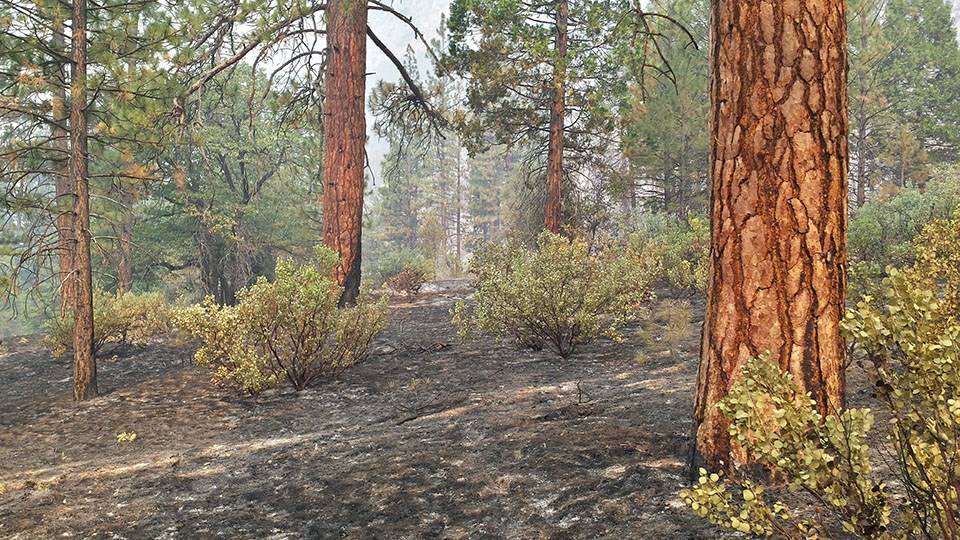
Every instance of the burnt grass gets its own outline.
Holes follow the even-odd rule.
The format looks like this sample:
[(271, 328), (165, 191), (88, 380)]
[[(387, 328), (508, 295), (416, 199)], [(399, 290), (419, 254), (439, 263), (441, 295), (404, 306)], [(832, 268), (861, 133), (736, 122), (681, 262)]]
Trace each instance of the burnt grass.
[[(701, 308), (695, 301), (686, 332), (666, 329), (654, 314), (663, 301), (652, 301), (646, 319), (625, 330), (626, 343), (600, 341), (581, 347), (570, 360), (487, 339), (463, 341), (455, 335), (448, 312), (458, 294), (446, 292), (392, 299), (389, 324), (368, 361), (334, 380), (298, 393), (281, 388), (253, 400), (210, 385), (208, 372), (191, 364), (192, 349), (171, 339), (102, 355), (99, 373), (101, 397), (81, 404), (71, 401), (71, 359), (50, 357), (32, 338), (6, 339), (0, 349), (0, 538), (128, 538), (569, 539), (592, 538), (681, 539), (718, 538), (719, 531), (687, 512), (677, 495), (685, 482)], [(120, 433), (136, 433), (134, 441), (117, 442)]]

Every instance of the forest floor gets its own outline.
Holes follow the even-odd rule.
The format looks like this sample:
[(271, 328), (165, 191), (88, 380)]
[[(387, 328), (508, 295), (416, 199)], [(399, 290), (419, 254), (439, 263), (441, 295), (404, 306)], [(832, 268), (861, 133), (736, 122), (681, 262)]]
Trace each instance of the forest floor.
[[(677, 495), (684, 485), (702, 303), (670, 300), (651, 301), (640, 321), (625, 331), (625, 344), (601, 341), (582, 347), (568, 360), (487, 340), (463, 341), (456, 336), (448, 313), (461, 290), (392, 299), (389, 324), (368, 361), (340, 378), (299, 393), (279, 389), (252, 400), (208, 384), (209, 373), (191, 364), (191, 350), (170, 340), (110, 353), (99, 364), (100, 398), (77, 404), (71, 400), (71, 360), (54, 358), (37, 346), (35, 338), (7, 339), (0, 349), (0, 538), (138, 538), (557, 539), (708, 539), (721, 533), (687, 511)], [(120, 433), (137, 433), (133, 442), (117, 442)]]

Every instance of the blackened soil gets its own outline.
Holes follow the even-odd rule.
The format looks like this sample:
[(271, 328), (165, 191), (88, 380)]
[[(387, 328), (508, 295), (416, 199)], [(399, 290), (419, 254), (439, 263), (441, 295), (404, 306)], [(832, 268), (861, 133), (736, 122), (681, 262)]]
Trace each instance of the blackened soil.
[[(0, 538), (110, 538), (587, 539), (708, 539), (720, 534), (687, 512), (677, 497), (685, 476), (700, 309), (695, 305), (688, 333), (658, 329), (656, 316), (627, 331), (625, 344), (603, 341), (585, 346), (568, 360), (487, 340), (460, 341), (450, 323), (453, 292), (393, 300), (388, 326), (370, 359), (338, 380), (301, 392), (278, 390), (252, 400), (209, 385), (207, 372), (191, 364), (191, 351), (170, 341), (122, 351), (100, 362), (101, 397), (81, 404), (72, 402), (70, 359), (53, 359), (30, 340), (7, 340), (0, 349)], [(137, 434), (133, 442), (117, 442), (120, 433)]]

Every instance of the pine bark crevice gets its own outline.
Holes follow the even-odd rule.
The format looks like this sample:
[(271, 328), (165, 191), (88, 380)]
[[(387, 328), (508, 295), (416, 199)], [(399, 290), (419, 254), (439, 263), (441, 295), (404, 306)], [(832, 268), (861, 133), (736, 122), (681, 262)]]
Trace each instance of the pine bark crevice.
[(745, 3), (734, 0), (715, 0), (711, 13), (711, 222), (711, 270), (694, 414), (697, 449), (709, 466), (717, 467), (746, 459), (741, 449), (732, 446), (727, 423), (715, 406), (729, 392), (745, 362), (769, 351), (812, 397), (822, 415), (838, 411), (843, 406), (845, 349), (838, 328), (844, 312), (846, 273), (847, 165), (846, 22), (845, 3), (827, 0)]
[(361, 0), (331, 0), (327, 6), (327, 68), (325, 85), (324, 122), (324, 145), (323, 240), (324, 245), (337, 252), (341, 258), (335, 277), (344, 288), (340, 306), (354, 304), (359, 296), (364, 175), (364, 149), (366, 137), (365, 102), (367, 3)]

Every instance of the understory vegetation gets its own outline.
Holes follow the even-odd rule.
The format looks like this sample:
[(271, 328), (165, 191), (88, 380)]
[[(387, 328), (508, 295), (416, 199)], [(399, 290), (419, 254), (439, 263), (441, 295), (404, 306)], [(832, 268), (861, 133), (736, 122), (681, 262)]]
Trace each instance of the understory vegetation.
[(474, 256), (471, 266), (476, 288), (472, 309), (463, 302), (458, 303), (453, 314), (459, 333), (465, 337), (477, 332), (498, 337), (513, 336), (519, 345), (537, 350), (548, 348), (565, 359), (573, 353), (577, 346), (604, 337), (615, 340), (623, 339), (618, 329), (636, 316), (636, 307), (651, 294), (649, 286), (656, 272), (655, 260), (609, 246), (590, 246), (586, 241), (543, 232), (538, 238), (536, 251), (515, 240), (499, 245), (489, 244)]
[(276, 278), (272, 283), (262, 278), (251, 287), (238, 292), (238, 303), (234, 306), (217, 305), (209, 297), (203, 304), (182, 310), (175, 319), (180, 329), (199, 339), (201, 345), (194, 358), (198, 365), (211, 369), (213, 383), (232, 387), (255, 396), (267, 389), (287, 383), (297, 390), (302, 390), (319, 379), (334, 378), (350, 367), (365, 360), (373, 338), (385, 326), (386, 298), (373, 299), (365, 295), (353, 307), (337, 308), (342, 289), (331, 277), (337, 262), (336, 254), (325, 248), (317, 248), (315, 260), (309, 264), (297, 265), (288, 259), (278, 259), (276, 266)]
[[(960, 207), (955, 208), (952, 218), (934, 220), (912, 241), (911, 265), (901, 269), (887, 266), (883, 280), (849, 310), (842, 325), (845, 336), (860, 348), (875, 380), (875, 400), (885, 421), (875, 428), (875, 414), (868, 408), (848, 408), (822, 420), (809, 396), (800, 391), (793, 380), (768, 358), (756, 359), (745, 368), (740, 384), (718, 405), (730, 424), (730, 433), (745, 452), (747, 458), (786, 483), (766, 488), (744, 468), (727, 477), (701, 469), (699, 483), (681, 495), (696, 513), (726, 528), (759, 535), (792, 538), (960, 538), (960, 383)], [(887, 434), (880, 448), (871, 448), (866, 440), (871, 429), (883, 429)], [(874, 465), (882, 455), (892, 470)]]
[[(167, 302), (160, 293), (147, 293), (141, 294), (129, 293), (118, 295), (97, 289), (94, 294), (94, 350), (99, 351), (106, 345), (138, 344), (149, 338), (165, 334), (172, 329), (172, 320), (175, 310)], [(45, 322), (45, 333), (42, 343), (57, 358), (73, 349), (74, 322), (73, 315), (69, 312), (62, 317), (54, 317)]]

